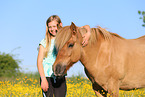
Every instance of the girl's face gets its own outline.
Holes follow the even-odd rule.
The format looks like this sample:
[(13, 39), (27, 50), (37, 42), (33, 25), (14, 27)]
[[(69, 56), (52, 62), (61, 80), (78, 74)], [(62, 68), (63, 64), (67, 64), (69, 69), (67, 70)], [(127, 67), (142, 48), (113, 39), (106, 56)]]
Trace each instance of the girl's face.
[(48, 29), (51, 35), (51, 36), (55, 37), (58, 29), (57, 26), (58, 22), (54, 20), (54, 21), (49, 22), (48, 25)]

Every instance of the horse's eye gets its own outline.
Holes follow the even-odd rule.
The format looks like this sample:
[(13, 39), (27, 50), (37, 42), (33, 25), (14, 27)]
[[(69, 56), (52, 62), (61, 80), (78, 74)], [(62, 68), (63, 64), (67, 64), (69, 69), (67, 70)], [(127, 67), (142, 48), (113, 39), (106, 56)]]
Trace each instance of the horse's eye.
[(71, 48), (75, 45), (72, 43), (71, 43), (67, 46), (70, 48)]

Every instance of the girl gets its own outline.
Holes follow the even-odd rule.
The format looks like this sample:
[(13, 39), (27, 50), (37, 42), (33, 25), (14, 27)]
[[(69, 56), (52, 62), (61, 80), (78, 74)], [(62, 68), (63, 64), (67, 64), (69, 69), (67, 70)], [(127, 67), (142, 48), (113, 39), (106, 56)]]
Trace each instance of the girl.
[[(40, 76), (40, 82), (42, 90), (43, 96), (44, 97), (53, 97), (53, 94), (56, 97), (65, 97), (66, 93), (66, 81), (65, 76), (61, 78), (57, 79), (54, 75), (52, 70), (52, 66), (56, 58), (56, 53), (54, 43), (55, 37), (57, 33), (58, 29), (62, 27), (62, 23), (60, 18), (56, 15), (53, 15), (49, 17), (46, 22), (46, 30), (45, 39), (42, 40), (39, 45), (39, 51), (37, 61), (37, 66)], [(82, 43), (83, 46), (87, 45), (90, 35), (90, 28), (87, 24), (86, 26), (82, 26), (87, 29), (87, 33), (83, 36), (84, 41)]]

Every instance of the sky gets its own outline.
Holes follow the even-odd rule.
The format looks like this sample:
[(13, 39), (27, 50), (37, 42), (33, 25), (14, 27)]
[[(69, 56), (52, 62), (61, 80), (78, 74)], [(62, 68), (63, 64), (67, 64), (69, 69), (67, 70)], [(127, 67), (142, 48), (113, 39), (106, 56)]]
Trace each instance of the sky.
[[(105, 28), (109, 31), (116, 33), (123, 37), (127, 39), (133, 39), (145, 35), (145, 27), (142, 27), (143, 22), (140, 18), (139, 20), (140, 15), (138, 14), (138, 10), (143, 11), (145, 11), (145, 0), (54, 0), (1, 0), (0, 3), (0, 52), (3, 53), (14, 55), (14, 59), (22, 60), (20, 64), (19, 62), (19, 66), (22, 68), (21, 71), (26, 72), (37, 72), (37, 57), (38, 53), (37, 48), (39, 43), (45, 36), (45, 28), (46, 30), (45, 24), (48, 17), (52, 15), (57, 15), (61, 18), (63, 25), (63, 26), (67, 26), (71, 24), (71, 22), (73, 22), (78, 26), (90, 25), (91, 28), (98, 26)], [(77, 75), (77, 74), (81, 74), (85, 75), (83, 67), (81, 63), (77, 61), (77, 63), (73, 65), (73, 66), (68, 72), (68, 76)]]

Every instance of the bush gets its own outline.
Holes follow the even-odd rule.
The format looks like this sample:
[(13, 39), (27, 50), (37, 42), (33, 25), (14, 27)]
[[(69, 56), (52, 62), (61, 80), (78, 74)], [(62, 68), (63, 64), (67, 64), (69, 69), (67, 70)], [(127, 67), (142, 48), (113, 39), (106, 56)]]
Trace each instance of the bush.
[(14, 60), (12, 55), (3, 53), (1, 54), (0, 52), (0, 77), (4, 76), (9, 77), (14, 76), (19, 72), (19, 68), (18, 61)]

